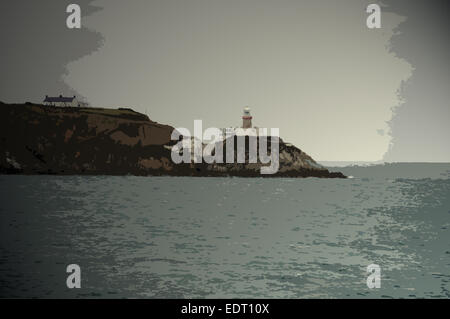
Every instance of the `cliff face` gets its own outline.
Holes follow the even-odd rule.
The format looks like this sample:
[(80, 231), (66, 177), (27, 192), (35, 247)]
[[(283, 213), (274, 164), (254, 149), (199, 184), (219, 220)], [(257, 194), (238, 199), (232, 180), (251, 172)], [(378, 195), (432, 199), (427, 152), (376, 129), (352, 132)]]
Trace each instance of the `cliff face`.
[[(148, 175), (199, 176), (262, 176), (259, 170), (262, 164), (175, 164), (171, 159), (171, 148), (176, 142), (170, 139), (173, 127), (153, 122), (145, 115), (135, 112), (131, 109), (63, 108), (31, 104), (5, 104), (0, 102), (0, 173), (41, 174)], [(340, 173), (331, 173), (319, 165), (310, 157), (295, 147), (280, 141), (280, 167), (278, 173), (267, 177), (281, 176), (304, 177), (310, 176), (325, 177), (346, 177)]]

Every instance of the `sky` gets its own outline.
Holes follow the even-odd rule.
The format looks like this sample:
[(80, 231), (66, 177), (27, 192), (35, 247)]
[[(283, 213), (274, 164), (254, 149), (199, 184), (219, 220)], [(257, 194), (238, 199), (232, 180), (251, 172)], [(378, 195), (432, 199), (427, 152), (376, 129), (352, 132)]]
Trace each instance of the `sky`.
[(9, 13), (2, 22), (1, 39), (7, 46), (6, 54), (2, 59), (2, 73), (11, 77), (1, 79), (0, 100), (7, 102), (41, 101), (44, 95), (82, 95), (93, 107), (129, 107), (149, 115), (152, 120), (178, 127), (192, 128), (194, 120), (202, 119), (204, 128), (240, 126), (243, 106), (250, 105), (254, 126), (280, 129), (282, 139), (295, 145), (319, 161), (450, 161), (449, 136), (449, 80), (448, 5), (445, 1), (398, 0), (382, 2), (382, 29), (368, 29), (366, 25), (366, 6), (375, 1), (349, 0), (338, 1), (262, 0), (142, 0), (119, 1), (113, 0), (79, 1), (83, 15), (81, 30), (68, 30), (65, 25), (65, 7), (70, 1), (43, 1), (38, 4), (22, 0), (1, 5), (1, 14)]

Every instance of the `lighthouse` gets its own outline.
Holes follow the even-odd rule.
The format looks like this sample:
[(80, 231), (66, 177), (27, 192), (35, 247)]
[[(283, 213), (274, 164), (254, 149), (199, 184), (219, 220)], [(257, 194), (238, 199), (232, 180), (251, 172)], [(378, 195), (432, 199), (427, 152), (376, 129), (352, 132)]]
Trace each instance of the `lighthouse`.
[(246, 129), (248, 128), (252, 128), (252, 117), (250, 111), (250, 109), (247, 105), (244, 109), (243, 115), (242, 117), (243, 123), (242, 128)]

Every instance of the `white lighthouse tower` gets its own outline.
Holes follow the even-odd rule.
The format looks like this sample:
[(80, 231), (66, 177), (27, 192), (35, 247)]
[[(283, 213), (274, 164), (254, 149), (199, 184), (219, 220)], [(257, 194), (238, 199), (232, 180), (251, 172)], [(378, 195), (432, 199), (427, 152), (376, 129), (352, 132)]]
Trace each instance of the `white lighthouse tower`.
[(244, 109), (243, 115), (242, 117), (243, 123), (242, 128), (246, 129), (248, 128), (252, 128), (252, 117), (250, 111), (250, 109), (247, 105)]

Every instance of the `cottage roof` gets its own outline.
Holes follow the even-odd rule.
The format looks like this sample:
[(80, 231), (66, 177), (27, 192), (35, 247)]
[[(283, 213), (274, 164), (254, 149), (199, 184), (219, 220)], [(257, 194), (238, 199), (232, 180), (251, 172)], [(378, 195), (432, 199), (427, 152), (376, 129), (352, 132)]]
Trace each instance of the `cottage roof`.
[(61, 95), (58, 97), (52, 97), (46, 96), (44, 100), (44, 102), (48, 102), (52, 103), (57, 102), (61, 102), (68, 103), (73, 102), (73, 101), (75, 98), (75, 96), (71, 97), (65, 97)]

